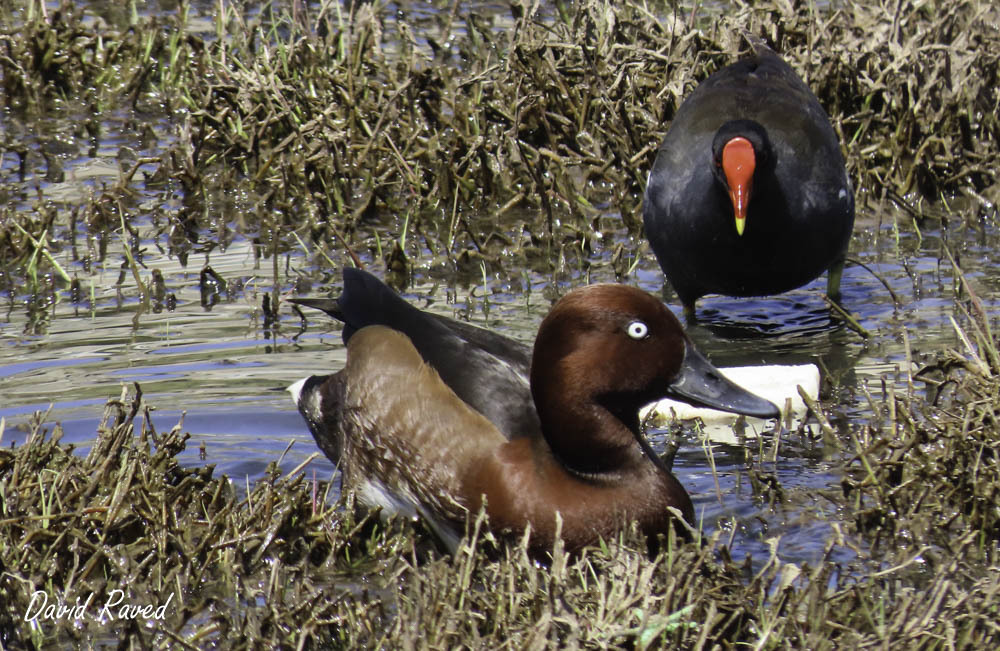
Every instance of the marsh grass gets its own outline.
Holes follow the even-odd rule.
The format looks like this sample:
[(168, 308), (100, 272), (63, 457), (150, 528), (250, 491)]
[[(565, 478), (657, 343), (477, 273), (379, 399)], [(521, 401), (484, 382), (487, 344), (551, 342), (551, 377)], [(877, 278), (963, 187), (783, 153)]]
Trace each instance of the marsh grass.
[[(121, 106), (168, 119), (176, 133), (155, 157), (126, 157), (122, 174), (72, 207), (44, 198), (38, 178), (58, 176), (53, 152), (36, 152), (12, 131), (0, 130), (0, 152), (17, 160), (0, 189), (0, 290), (38, 307), (37, 329), (63, 291), (86, 295), (88, 280), (60, 273), (56, 253), (86, 237), (83, 261), (123, 265), (119, 288), (164, 301), (167, 289), (144, 269), (132, 221), (142, 214), (137, 196), (181, 197), (177, 211), (155, 213), (150, 220), (180, 260), (195, 246), (223, 246), (237, 227), (276, 276), (268, 315), (278, 310), (278, 256), (299, 247), (325, 266), (337, 266), (366, 248), (403, 274), (410, 264), (467, 266), (479, 273), (501, 264), (561, 265), (575, 254), (585, 265), (602, 247), (600, 212), (615, 211), (634, 234), (643, 182), (665, 128), (680, 102), (699, 80), (738, 56), (744, 29), (775, 44), (815, 89), (841, 135), (862, 207), (893, 200), (908, 208), (918, 228), (924, 201), (965, 194), (974, 202), (973, 219), (991, 212), (998, 157), (998, 18), (992, 4), (974, 0), (943, 3), (832, 3), (829, 10), (777, 2), (735, 7), (717, 16), (636, 3), (577, 2), (546, 17), (527, 4), (513, 2), (509, 16), (479, 17), (456, 3), (419, 27), (375, 2), (292, 10), (273, 4), (249, 15), (239, 3), (220, 3), (213, 35), (191, 33), (185, 3), (172, 17), (130, 18), (122, 25), (86, 20), (86, 6), (72, 2), (45, 13), (38, 4), (0, 6), (0, 71), (7, 114), (30, 124), (72, 100), (100, 111)], [(24, 446), (0, 449), (0, 641), (11, 649), (111, 642), (124, 646), (541, 648), (552, 646), (667, 648), (992, 648), (998, 645), (1000, 502), (996, 460), (999, 357), (994, 329), (972, 290), (965, 285), (955, 326), (964, 344), (912, 375), (912, 387), (872, 401), (872, 422), (844, 433), (843, 485), (828, 498), (847, 516), (814, 566), (784, 563), (777, 555), (735, 564), (718, 533), (688, 544), (669, 540), (652, 560), (632, 532), (571, 559), (556, 549), (546, 566), (530, 561), (522, 544), (496, 545), (482, 521), (472, 522), (466, 544), (455, 557), (440, 555), (420, 529), (356, 511), (349, 497), (327, 506), (325, 485), (299, 471), (240, 488), (208, 467), (182, 468), (175, 457), (187, 443), (182, 424), (162, 432), (136, 389), (109, 402), (93, 448), (83, 456), (59, 441), (60, 429), (37, 417)], [(24, 617), (36, 590), (69, 605), (91, 593), (99, 604), (118, 587), (132, 603), (169, 604), (162, 620), (25, 622)], [(219, 194), (247, 195), (259, 208), (229, 219), (214, 214)], [(795, 497), (765, 476), (753, 484), (761, 501), (776, 508)], [(398, 216), (400, 227), (387, 238), (374, 225), (388, 214)], [(201, 273), (206, 292), (226, 290), (208, 266)], [(627, 273), (630, 255), (616, 250), (610, 263)], [(526, 215), (509, 230), (492, 217)]]
[[(967, 353), (949, 352), (917, 374), (939, 388), (925, 399), (915, 392), (882, 403), (869, 425), (851, 433), (854, 456), (845, 458), (843, 493), (834, 499), (847, 516), (847, 531), (836, 525), (816, 566), (782, 563), (773, 539), (771, 558), (733, 563), (721, 532), (690, 542), (668, 539), (652, 559), (634, 530), (625, 530), (617, 539), (568, 557), (557, 543), (547, 563), (532, 561), (523, 542), (497, 542), (482, 516), (472, 522), (456, 555), (441, 555), (427, 532), (356, 509), (349, 495), (333, 506), (327, 504), (328, 485), (307, 478), (302, 466), (281, 477), (274, 469), (242, 494), (227, 477), (215, 477), (212, 467), (182, 468), (175, 459), (188, 440), (181, 424), (160, 432), (138, 389), (108, 403), (95, 445), (84, 456), (59, 442), (60, 432), (36, 418), (24, 446), (0, 449), (0, 595), (7, 606), (0, 618), (0, 639), (11, 648), (90, 643), (102, 639), (143, 646), (333, 646), (345, 648), (508, 648), (583, 647), (692, 648), (729, 647), (834, 649), (846, 647), (989, 648), (1000, 641), (996, 612), (1000, 583), (996, 496), (1000, 481), (995, 469), (997, 370), (979, 364), (997, 354), (996, 340), (972, 337)], [(85, 617), (67, 620), (24, 622), (36, 590), (69, 605), (94, 593), (92, 616), (114, 588), (125, 589), (129, 603), (170, 604), (161, 620), (143, 620), (143, 625)], [(972, 315), (964, 327), (982, 335), (985, 323)], [(833, 561), (847, 549), (858, 556), (853, 562)], [(865, 551), (854, 547), (854, 536), (867, 542)]]
[[(538, 250), (551, 261), (568, 248), (588, 253), (601, 246), (598, 213), (611, 207), (630, 231), (638, 235), (641, 192), (658, 145), (678, 105), (700, 80), (746, 51), (744, 32), (760, 36), (780, 51), (816, 91), (841, 137), (862, 207), (897, 201), (920, 220), (924, 202), (965, 194), (982, 211), (993, 211), (1000, 133), (997, 69), (1000, 46), (995, 7), (979, 0), (922, 4), (837, 2), (822, 11), (809, 3), (735, 6), (724, 12), (696, 14), (686, 9), (592, 1), (566, 6), (551, 16), (526, 3), (512, 3), (509, 17), (462, 11), (460, 5), (410, 24), (406, 7), (396, 15), (381, 3), (328, 3), (298, 12), (274, 3), (248, 14), (241, 3), (219, 3), (213, 36), (189, 31), (190, 7), (183, 2), (173, 15), (144, 18), (119, 28), (84, 19), (85, 6), (70, 2), (47, 15), (4, 9), (9, 25), (0, 35), (6, 55), (0, 58), (6, 108), (28, 119), (71, 99), (93, 107), (130, 106), (147, 114), (168, 116), (177, 131), (167, 147), (126, 174), (119, 185), (92, 196), (91, 205), (157, 188), (183, 193), (186, 205), (170, 219), (189, 232), (213, 227), (204, 203), (221, 188), (255, 198), (260, 208), (241, 228), (259, 239), (263, 256), (295, 246), (291, 231), (343, 256), (360, 246), (378, 250), (395, 267), (410, 265), (415, 251), (431, 251), (421, 265), (501, 264), (502, 252)], [(59, 233), (21, 213), (5, 215), (0, 234), (14, 261), (30, 260), (34, 250), (14, 222), (35, 238)], [(407, 216), (406, 238), (399, 232), (399, 248), (375, 241), (371, 217)], [(530, 217), (512, 234), (473, 223), (470, 217), (486, 211), (497, 217), (515, 209)], [(0, 150), (22, 160), (22, 178), (43, 162), (21, 141), (0, 135)]]

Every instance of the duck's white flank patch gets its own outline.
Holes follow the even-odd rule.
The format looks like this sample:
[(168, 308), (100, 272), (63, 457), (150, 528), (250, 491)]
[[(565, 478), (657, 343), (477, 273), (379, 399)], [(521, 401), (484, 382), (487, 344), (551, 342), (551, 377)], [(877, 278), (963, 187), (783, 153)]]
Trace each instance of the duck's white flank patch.
[(404, 495), (390, 489), (380, 480), (374, 477), (368, 477), (356, 488), (356, 496), (362, 503), (372, 508), (381, 507), (383, 516), (398, 515), (412, 519), (421, 518), (428, 524), (434, 533), (453, 554), (457, 550), (460, 537), (450, 524), (439, 520), (413, 496), (408, 493)]
[(401, 496), (387, 487), (380, 479), (373, 477), (366, 477), (356, 490), (357, 498), (364, 504), (372, 508), (381, 508), (386, 515), (393, 515), (397, 514), (409, 518), (414, 518), (418, 516), (415, 499)]

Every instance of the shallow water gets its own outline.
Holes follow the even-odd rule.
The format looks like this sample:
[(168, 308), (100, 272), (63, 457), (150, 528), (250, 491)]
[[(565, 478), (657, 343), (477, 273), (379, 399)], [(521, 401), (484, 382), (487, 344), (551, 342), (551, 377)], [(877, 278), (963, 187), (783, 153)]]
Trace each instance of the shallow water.
[[(188, 464), (212, 463), (239, 484), (253, 481), (292, 444), (280, 466), (286, 473), (317, 450), (283, 388), (304, 375), (337, 369), (344, 359), (337, 326), (320, 313), (309, 313), (306, 328), (284, 303), (279, 323), (265, 329), (260, 308), (262, 296), (274, 286), (274, 277), (256, 267), (251, 244), (238, 234), (224, 253), (190, 254), (185, 268), (169, 255), (154, 254), (158, 243), (152, 225), (138, 227), (147, 239), (145, 265), (162, 271), (167, 290), (177, 298), (175, 309), (141, 313), (133, 285), (110, 290), (119, 273), (113, 255), (89, 277), (67, 257), (60, 262), (100, 286), (93, 301), (73, 305), (64, 289), (38, 335), (24, 296), (9, 292), (0, 338), (0, 414), (7, 422), (3, 445), (23, 442), (22, 425), (34, 411), (49, 410), (48, 420), (61, 422), (67, 440), (86, 450), (94, 436), (106, 398), (119, 395), (123, 384), (140, 383), (158, 429), (171, 428), (184, 413), (183, 427), (193, 435), (182, 460)], [(872, 334), (868, 342), (830, 319), (822, 299), (823, 279), (786, 295), (764, 299), (709, 298), (699, 303), (700, 322), (688, 328), (698, 344), (717, 365), (818, 362), (823, 367), (825, 404), (842, 426), (865, 424), (869, 414), (862, 382), (877, 396), (885, 372), (905, 371), (904, 331), (915, 359), (959, 342), (948, 320), (953, 313), (951, 273), (937, 259), (941, 233), (924, 231), (921, 243), (905, 232), (897, 239), (860, 223), (851, 254), (875, 269), (896, 291), (903, 305), (894, 309), (881, 283), (860, 266), (849, 266), (843, 280), (844, 302)], [(734, 555), (765, 556), (768, 538), (781, 535), (780, 553), (786, 561), (816, 561), (838, 515), (820, 492), (837, 489), (836, 452), (819, 444), (787, 436), (773, 462), (761, 464), (798, 500), (773, 511), (753, 498), (746, 468), (746, 451), (737, 445), (713, 448), (715, 471), (695, 433), (689, 432), (674, 465), (676, 474), (692, 495), (698, 516), (710, 530), (720, 526), (734, 536)], [(528, 341), (550, 302), (551, 278), (526, 269), (488, 274), (484, 293), (482, 279), (417, 268), (407, 298), (429, 309), (491, 327)], [(961, 225), (947, 235), (961, 249), (968, 276), (994, 312), (996, 229), (989, 227), (980, 236)], [(199, 268), (208, 263), (233, 288), (211, 307), (203, 307)], [(283, 257), (277, 285), (283, 294), (290, 294), (296, 274), (311, 265), (301, 250)], [(653, 259), (643, 254), (634, 280), (646, 291), (662, 292), (662, 278)], [(559, 291), (588, 281), (582, 272), (568, 271), (560, 276)], [(332, 476), (333, 466), (322, 456), (311, 464), (319, 479)], [(589, 273), (591, 282), (614, 280), (610, 268), (595, 267)], [(317, 286), (309, 294), (336, 293), (335, 287)], [(636, 247), (622, 232), (615, 238)], [(364, 261), (380, 274), (379, 263)]]
[[(37, 411), (48, 411), (47, 421), (61, 423), (65, 439), (85, 451), (94, 438), (105, 401), (138, 381), (159, 430), (171, 428), (183, 417), (183, 428), (193, 434), (182, 462), (193, 465), (211, 463), (239, 484), (255, 481), (280, 456), (282, 470), (290, 471), (317, 450), (283, 388), (305, 375), (337, 369), (345, 358), (337, 326), (318, 313), (307, 313), (307, 325), (283, 302), (277, 323), (267, 323), (261, 306), (265, 295), (335, 294), (339, 275), (289, 238), (290, 250), (274, 262), (255, 253), (253, 220), (242, 216), (260, 210), (251, 196), (209, 198), (195, 244), (177, 235), (177, 215), (188, 208), (175, 190), (150, 188), (135, 198), (143, 281), (150, 284), (154, 268), (163, 274), (166, 297), (144, 308), (130, 273), (119, 282), (124, 256), (120, 225), (111, 224), (101, 240), (80, 227), (74, 240), (66, 214), (119, 177), (119, 162), (154, 154), (170, 140), (173, 125), (163, 117), (121, 109), (96, 118), (64, 109), (39, 122), (24, 123), (4, 114), (4, 128), (34, 144), (23, 179), (17, 158), (6, 152), (0, 160), (2, 199), (13, 209), (29, 212), (39, 196), (59, 211), (55, 232), (49, 234), (56, 259), (85, 289), (75, 297), (64, 284), (49, 278), (54, 305), (38, 300), (17, 278), (0, 276), (0, 415), (7, 423), (0, 444), (17, 445), (24, 441), (24, 423)], [(929, 206), (931, 216), (918, 224), (892, 204), (860, 212), (850, 254), (878, 273), (900, 298), (896, 307), (881, 281), (861, 266), (850, 265), (842, 278), (843, 301), (872, 335), (868, 341), (831, 319), (822, 298), (826, 278), (781, 296), (761, 299), (706, 298), (699, 303), (699, 322), (688, 327), (697, 344), (718, 365), (819, 363), (824, 373), (823, 401), (841, 427), (864, 425), (871, 414), (863, 388), (879, 396), (883, 379), (905, 390), (907, 347), (916, 363), (944, 348), (961, 346), (949, 320), (955, 314), (953, 274), (941, 248), (945, 240), (959, 256), (966, 276), (991, 314), (997, 314), (998, 228), (965, 206)], [(753, 497), (746, 468), (746, 448), (716, 445), (709, 456), (694, 432), (687, 432), (674, 471), (693, 497), (697, 514), (709, 529), (721, 528), (733, 536), (733, 556), (764, 556), (771, 538), (781, 535), (780, 552), (784, 561), (816, 561), (839, 515), (822, 492), (838, 489), (837, 451), (791, 436), (782, 441), (774, 460), (762, 464), (792, 497), (774, 512)], [(640, 258), (630, 282), (662, 296), (681, 314), (648, 248), (628, 236), (616, 214), (599, 219), (604, 236), (584, 264), (572, 257), (556, 274), (508, 264), (466, 274), (422, 265), (431, 256), (410, 237), (407, 252), (417, 265), (405, 296), (424, 307), (530, 341), (553, 296), (579, 284), (615, 280), (609, 261), (617, 243)], [(65, 177), (57, 180), (38, 151), (44, 150), (60, 159)], [(388, 215), (379, 226), (386, 242), (400, 230), (400, 221)], [(320, 479), (333, 476), (333, 466), (322, 456), (310, 466)], [(97, 137), (78, 126), (89, 119), (101, 122)], [(226, 283), (223, 287), (202, 273), (207, 265)], [(364, 253), (365, 264), (381, 276), (383, 267)], [(346, 255), (334, 253), (334, 265), (346, 264)]]

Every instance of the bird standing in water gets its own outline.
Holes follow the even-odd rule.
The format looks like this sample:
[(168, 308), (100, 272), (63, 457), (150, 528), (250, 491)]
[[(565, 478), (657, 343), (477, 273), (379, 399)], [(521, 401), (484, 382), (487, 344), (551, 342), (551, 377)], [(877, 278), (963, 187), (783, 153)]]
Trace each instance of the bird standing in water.
[(681, 104), (659, 149), (646, 188), (643, 209), (645, 232), (665, 275), (681, 299), (687, 317), (694, 318), (696, 300), (709, 293), (743, 297), (777, 294), (802, 286), (828, 270), (827, 295), (839, 300), (840, 281), (854, 222), (854, 196), (836, 133), (817, 98), (788, 64), (764, 44), (754, 41), (752, 55), (712, 74)]

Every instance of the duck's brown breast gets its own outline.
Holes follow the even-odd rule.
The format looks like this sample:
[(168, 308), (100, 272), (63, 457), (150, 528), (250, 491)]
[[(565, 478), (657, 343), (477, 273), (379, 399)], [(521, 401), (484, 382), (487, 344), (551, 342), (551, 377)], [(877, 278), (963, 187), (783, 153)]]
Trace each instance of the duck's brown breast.
[(628, 522), (636, 521), (648, 537), (667, 532), (675, 519), (668, 507), (677, 508), (685, 518), (692, 519), (693, 509), (688, 493), (673, 476), (660, 471), (636, 449), (635, 460), (613, 473), (583, 476), (571, 473), (554, 457), (544, 441), (519, 439), (508, 443), (499, 448), (474, 471), (465, 474), (462, 490), (471, 509), (478, 509), (484, 497), (492, 529), (520, 535), (530, 525), (532, 548), (548, 550), (554, 542), (557, 528), (557, 513), (562, 517), (561, 535), (568, 549), (572, 550), (597, 542), (600, 538), (609, 539)]

